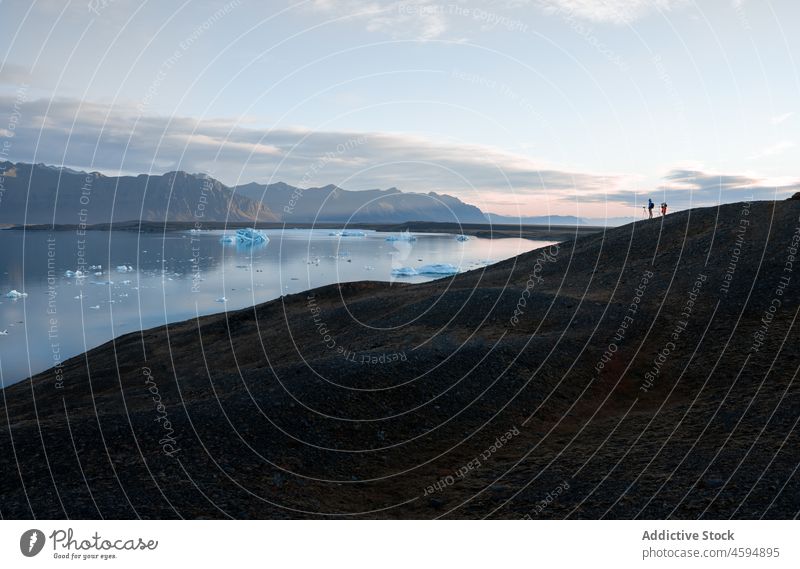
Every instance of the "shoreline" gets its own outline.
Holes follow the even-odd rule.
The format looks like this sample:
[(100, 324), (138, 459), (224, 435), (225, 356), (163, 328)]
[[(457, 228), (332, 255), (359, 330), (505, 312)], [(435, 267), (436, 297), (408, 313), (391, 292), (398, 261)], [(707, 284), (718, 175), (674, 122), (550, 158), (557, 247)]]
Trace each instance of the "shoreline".
[(428, 233), (462, 234), (471, 236), (491, 239), (504, 238), (520, 238), (533, 240), (564, 241), (610, 229), (600, 226), (554, 225), (477, 224), (465, 224), (438, 222), (424, 222), (416, 221), (390, 224), (326, 222), (312, 223), (250, 222), (209, 222), (201, 223), (190, 221), (155, 222), (151, 221), (129, 221), (125, 222), (97, 224), (85, 226), (74, 224), (54, 224), (11, 225), (3, 228), (4, 231), (74, 231), (79, 229), (83, 231), (127, 231), (145, 233), (188, 231), (192, 229), (211, 230), (233, 230), (247, 227), (265, 230), (274, 229), (356, 229), (390, 233), (406, 231)]

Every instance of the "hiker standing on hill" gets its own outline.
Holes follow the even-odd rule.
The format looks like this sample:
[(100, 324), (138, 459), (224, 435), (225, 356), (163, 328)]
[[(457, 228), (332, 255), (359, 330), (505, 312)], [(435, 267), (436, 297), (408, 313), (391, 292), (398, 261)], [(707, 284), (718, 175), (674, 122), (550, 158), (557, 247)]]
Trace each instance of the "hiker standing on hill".
[(652, 219), (653, 217), (654, 201), (653, 203), (652, 199), (648, 198), (648, 208), (649, 218)]
[(667, 204), (666, 202), (662, 202), (661, 207), (661, 213), (662, 217), (666, 215), (667, 209)]

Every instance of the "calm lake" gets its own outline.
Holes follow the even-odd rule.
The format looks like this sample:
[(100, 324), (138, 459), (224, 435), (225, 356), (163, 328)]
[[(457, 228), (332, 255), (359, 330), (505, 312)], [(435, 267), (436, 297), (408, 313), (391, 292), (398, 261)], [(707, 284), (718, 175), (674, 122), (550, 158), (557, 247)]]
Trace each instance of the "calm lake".
[[(386, 241), (387, 233), (365, 231), (363, 236), (337, 236), (333, 230), (278, 230), (266, 231), (269, 243), (252, 246), (220, 242), (223, 231), (152, 233), (90, 231), (79, 237), (75, 231), (0, 231), (0, 380), (4, 386), (19, 381), (123, 334), (207, 314), (237, 309), (328, 284), (361, 280), (419, 282), (448, 277), (421, 275), (399, 277), (392, 275), (432, 264), (451, 264), (464, 271), (485, 266), (551, 243), (514, 238), (457, 240), (454, 235), (417, 233), (415, 241)], [(17, 299), (7, 296), (13, 290), (21, 294)], [(86, 274), (82, 277), (71, 276), (76, 269)]]

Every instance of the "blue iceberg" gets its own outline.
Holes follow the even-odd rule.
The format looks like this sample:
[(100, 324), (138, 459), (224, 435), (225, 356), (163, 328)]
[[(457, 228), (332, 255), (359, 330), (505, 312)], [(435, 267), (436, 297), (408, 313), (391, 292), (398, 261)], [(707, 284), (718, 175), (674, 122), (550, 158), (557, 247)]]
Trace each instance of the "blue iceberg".
[(265, 232), (250, 228), (245, 228), (236, 230), (236, 239), (238, 243), (247, 244), (257, 244), (269, 242), (269, 239)]
[(405, 241), (409, 242), (418, 240), (416, 239), (418, 238), (407, 230), (397, 235), (390, 235), (385, 238), (386, 241)]

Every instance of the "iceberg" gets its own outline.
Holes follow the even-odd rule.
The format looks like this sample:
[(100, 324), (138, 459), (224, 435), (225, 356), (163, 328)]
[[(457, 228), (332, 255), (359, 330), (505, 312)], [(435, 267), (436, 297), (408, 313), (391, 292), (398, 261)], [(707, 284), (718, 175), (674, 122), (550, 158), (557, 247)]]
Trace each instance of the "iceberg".
[(449, 263), (444, 263), (442, 264), (434, 264), (424, 265), (417, 268), (407, 267), (396, 268), (392, 270), (392, 276), (443, 276), (454, 275), (459, 272), (459, 268)]
[(414, 268), (408, 267), (399, 267), (401, 268), (396, 268), (391, 271), (392, 276), (396, 276), (400, 277), (407, 276), (415, 276), (419, 274)]
[(390, 235), (385, 238), (386, 241), (405, 241), (409, 242), (417, 240), (416, 236), (411, 233), (407, 230), (397, 235)]
[(5, 296), (7, 298), (15, 299), (27, 297), (29, 295), (28, 294), (24, 292), (20, 292), (14, 289), (10, 290)]
[(269, 240), (265, 232), (249, 228), (244, 228), (236, 230), (236, 238), (237, 242), (245, 244), (255, 244), (268, 242)]
[(469, 236), (462, 234), (460, 234), (456, 236), (456, 240), (462, 242), (467, 241), (471, 238)]
[(328, 236), (349, 237), (366, 237), (366, 233), (364, 231), (356, 230), (344, 230), (340, 231), (330, 232)]

